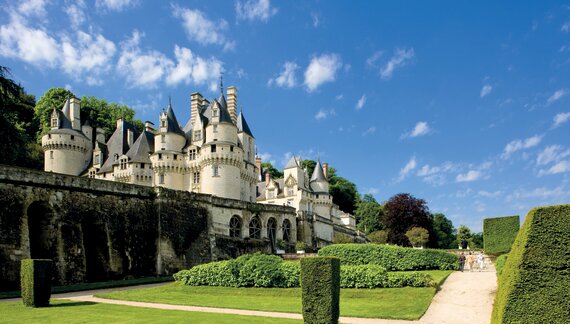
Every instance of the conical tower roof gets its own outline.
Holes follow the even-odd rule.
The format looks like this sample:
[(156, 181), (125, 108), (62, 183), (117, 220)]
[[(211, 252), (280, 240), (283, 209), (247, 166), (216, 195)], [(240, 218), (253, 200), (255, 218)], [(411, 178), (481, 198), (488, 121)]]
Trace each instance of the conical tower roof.
[(320, 160), (318, 160), (312, 175), (310, 180), (311, 182), (316, 181), (327, 181), (327, 180), (324, 174), (324, 171), (320, 162)]
[(244, 132), (249, 135), (249, 136), (254, 137), (247, 123), (243, 114), (241, 111), (237, 119), (237, 124), (238, 132)]

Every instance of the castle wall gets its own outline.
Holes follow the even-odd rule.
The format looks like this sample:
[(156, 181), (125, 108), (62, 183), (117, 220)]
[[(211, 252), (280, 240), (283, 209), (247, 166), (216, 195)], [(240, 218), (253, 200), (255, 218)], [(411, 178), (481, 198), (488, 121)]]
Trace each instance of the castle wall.
[(78, 175), (85, 169), (91, 154), (91, 145), (85, 137), (80, 135), (62, 134), (49, 134), (42, 137), (42, 146), (44, 150), (44, 170), (50, 172), (65, 174)]
[(200, 263), (237, 256), (248, 252), (271, 249), (267, 239), (249, 240), (228, 237), (230, 215), (239, 215), (245, 219), (255, 212), (264, 220), (270, 217), (287, 217), (295, 221), (294, 209), (278, 206), (265, 206), (215, 197), (208, 195), (141, 186), (37, 171), (0, 165), (0, 274), (0, 290), (18, 289), (20, 260), (24, 258), (49, 258), (54, 260), (55, 274), (53, 284), (57, 285), (84, 282), (173, 273)]

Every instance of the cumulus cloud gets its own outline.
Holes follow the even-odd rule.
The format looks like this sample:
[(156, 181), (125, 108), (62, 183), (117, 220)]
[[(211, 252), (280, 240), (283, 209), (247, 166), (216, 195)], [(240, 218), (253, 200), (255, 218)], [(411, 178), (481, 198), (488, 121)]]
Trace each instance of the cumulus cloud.
[(138, 4), (138, 0), (96, 0), (96, 7), (101, 8), (112, 11), (116, 11), (118, 12), (130, 7), (132, 7)]
[(544, 135), (536, 135), (523, 140), (514, 140), (508, 143), (505, 147), (504, 151), (501, 156), (503, 159), (507, 159), (514, 153), (518, 151), (526, 149), (531, 148), (538, 145), (541, 141)]
[(300, 67), (296, 63), (292, 62), (285, 62), (280, 73), (277, 77), (268, 80), (268, 87), (274, 84), (279, 87), (288, 88), (294, 88), (297, 84), (296, 71)]
[(470, 170), (466, 173), (462, 174), (458, 174), (456, 177), (456, 182), (470, 182), (475, 181), (481, 178), (483, 174), (482, 173), (482, 172), (475, 170)]
[(547, 104), (551, 104), (557, 101), (566, 95), (569, 92), (565, 89), (560, 89), (556, 91), (547, 99)]
[(205, 14), (199, 10), (194, 10), (181, 7), (173, 4), (174, 16), (182, 20), (184, 29), (189, 39), (197, 42), (202, 45), (221, 45), (225, 50), (229, 50), (235, 48), (235, 42), (227, 40), (223, 33), (227, 28), (228, 24), (225, 20), (221, 19), (217, 21), (213, 21), (207, 18)]
[(315, 90), (320, 86), (325, 83), (334, 81), (336, 78), (336, 73), (342, 66), (341, 57), (337, 54), (323, 54), (320, 56), (313, 57), (304, 74), (304, 83), (308, 91), (311, 92)]
[[(563, 173), (570, 172), (570, 160), (566, 159), (570, 156), (570, 149), (566, 149), (560, 145), (550, 145), (538, 154), (537, 160), (536, 162), (537, 166), (541, 166), (543, 168), (538, 171), (538, 176), (558, 174)], [(550, 164), (553, 164), (549, 167), (545, 167)]]
[(80, 0), (73, 3), (64, 8), (64, 10), (68, 16), (72, 26), (75, 28), (77, 28), (81, 25), (87, 20), (86, 7), (84, 0)]
[(19, 4), (17, 8), (18, 13), (24, 16), (29, 17), (45, 17), (47, 13), (46, 8), (48, 1), (44, 0), (26, 0), (22, 1), (19, 1)]
[(364, 106), (367, 100), (366, 95), (363, 94), (359, 99), (357, 102), (356, 106), (356, 110), (361, 110)]
[(210, 58), (206, 59), (196, 55), (194, 55), (190, 49), (175, 45), (174, 53), (177, 63), (168, 73), (166, 80), (166, 84), (173, 85), (183, 82), (187, 85), (192, 84), (196, 85), (207, 84), (212, 91), (217, 88), (217, 78), (222, 72), (222, 62), (215, 58)]
[(416, 158), (414, 157), (412, 157), (400, 171), (399, 174), (398, 182), (403, 180), (415, 169), (417, 165)]
[(315, 116), (315, 119), (318, 120), (326, 119), (327, 117), (336, 115), (336, 113), (334, 109), (326, 110), (320, 109)]
[(372, 126), (371, 126), (362, 133), (362, 136), (366, 136), (372, 134), (376, 132), (376, 127)]
[(556, 115), (555, 116), (553, 119), (553, 128), (557, 128), (558, 127), (569, 120), (570, 120), (570, 112), (565, 112), (567, 113), (560, 113)]
[(530, 190), (523, 189), (519, 189), (515, 191), (511, 194), (506, 197), (506, 200), (509, 202), (515, 200), (527, 198), (549, 199), (556, 198), (565, 198), (570, 196), (570, 192), (561, 186), (557, 186), (559, 187), (553, 188), (541, 187)]
[(428, 134), (432, 131), (427, 122), (421, 121), (420, 120), (410, 132), (405, 133), (400, 137), (403, 138), (411, 138), (423, 136)]
[(413, 47), (408, 49), (396, 49), (394, 55), (390, 59), (380, 70), (380, 74), (382, 79), (390, 79), (392, 76), (395, 70), (408, 64), (414, 57), (415, 53)]
[(431, 166), (427, 164), (422, 167), (416, 172), (416, 176), (420, 177), (425, 182), (433, 186), (440, 186), (446, 183), (446, 174), (454, 171), (458, 169), (458, 165), (448, 161), (438, 166)]
[(101, 35), (91, 35), (78, 30), (75, 40), (64, 37), (61, 47), (62, 67), (65, 72), (70, 75), (79, 75), (85, 72), (91, 72), (98, 74), (108, 69), (110, 62), (116, 51), (116, 45)]
[(482, 98), (486, 96), (491, 93), (492, 89), (492, 86), (487, 84), (483, 86), (480, 92), (480, 97)]
[(382, 51), (376, 51), (376, 52), (372, 54), (372, 56), (368, 58), (366, 62), (368, 66), (375, 68), (377, 67), (377, 63), (379, 59), (383, 56), (384, 52)]
[(247, 20), (251, 21), (258, 20), (264, 22), (266, 22), (279, 11), (277, 8), (271, 6), (270, 0), (248, 0), (243, 2), (241, 1), (236, 1), (236, 14), (238, 20)]

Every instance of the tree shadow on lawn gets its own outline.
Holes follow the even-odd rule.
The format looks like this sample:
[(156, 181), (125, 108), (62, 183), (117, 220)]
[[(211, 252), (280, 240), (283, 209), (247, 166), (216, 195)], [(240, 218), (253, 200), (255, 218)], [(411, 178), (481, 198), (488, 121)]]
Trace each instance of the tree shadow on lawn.
[(61, 307), (80, 306), (90, 306), (98, 304), (96, 302), (82, 301), (78, 301), (76, 302), (61, 302), (49, 305), (50, 308), (55, 307)]

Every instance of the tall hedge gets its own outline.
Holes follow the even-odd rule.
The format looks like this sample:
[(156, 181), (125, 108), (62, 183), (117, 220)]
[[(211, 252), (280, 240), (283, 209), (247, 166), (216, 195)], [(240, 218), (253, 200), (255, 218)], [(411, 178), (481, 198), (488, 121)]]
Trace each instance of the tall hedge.
[(305, 323), (323, 324), (327, 323), (334, 324), (338, 323), (340, 312), (339, 304), (340, 298), (340, 259), (333, 257), (301, 258), (301, 277), (302, 299), (303, 317)]
[(23, 305), (30, 307), (48, 307), (51, 294), (52, 262), (52, 260), (42, 259), (25, 259), (21, 261), (21, 290)]
[(484, 249), (486, 254), (497, 255), (508, 253), (512, 245), (519, 230), (520, 224), (519, 216), (509, 216), (505, 217), (489, 218), (483, 220), (483, 231)]
[(534, 208), (528, 214), (523, 225), (514, 242), (501, 274), (493, 308), (492, 323), (567, 323), (570, 316), (570, 205), (558, 205), (556, 206)]
[(376, 264), (384, 267), (389, 271), (429, 270), (433, 269), (452, 270), (458, 268), (458, 257), (454, 254), (442, 251), (429, 249), (417, 249), (394, 246), (374, 244), (335, 244), (319, 249), (318, 256), (332, 256), (340, 258), (343, 265), (353, 265)]

